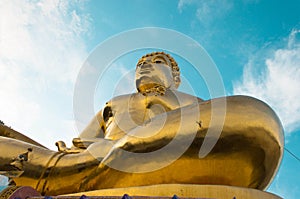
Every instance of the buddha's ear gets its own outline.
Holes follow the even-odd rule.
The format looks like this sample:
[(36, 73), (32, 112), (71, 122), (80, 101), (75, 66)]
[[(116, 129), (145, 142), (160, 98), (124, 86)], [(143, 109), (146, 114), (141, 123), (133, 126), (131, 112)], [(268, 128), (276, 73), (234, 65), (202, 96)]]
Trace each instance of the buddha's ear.
[(175, 76), (174, 79), (174, 83), (176, 88), (178, 88), (181, 82), (181, 80), (179, 76)]

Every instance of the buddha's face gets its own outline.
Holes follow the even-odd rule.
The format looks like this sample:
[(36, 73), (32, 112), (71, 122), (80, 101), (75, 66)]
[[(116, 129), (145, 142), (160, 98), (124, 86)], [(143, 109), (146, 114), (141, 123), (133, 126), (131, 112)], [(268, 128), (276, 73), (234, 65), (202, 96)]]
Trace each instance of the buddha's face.
[(167, 56), (166, 56), (162, 54), (156, 54), (156, 55), (145, 57), (139, 60), (136, 67), (136, 86), (139, 91), (145, 91), (145, 90), (155, 86), (162, 86), (166, 88), (171, 88), (175, 87), (172, 72), (171, 63)]

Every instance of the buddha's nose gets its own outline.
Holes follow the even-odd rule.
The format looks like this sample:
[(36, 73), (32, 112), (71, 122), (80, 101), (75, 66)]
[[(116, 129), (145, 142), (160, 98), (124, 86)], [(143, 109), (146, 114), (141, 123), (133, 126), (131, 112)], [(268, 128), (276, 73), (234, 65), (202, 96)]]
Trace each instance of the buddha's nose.
[(152, 68), (152, 66), (150, 62), (145, 61), (140, 64), (140, 68), (143, 69)]

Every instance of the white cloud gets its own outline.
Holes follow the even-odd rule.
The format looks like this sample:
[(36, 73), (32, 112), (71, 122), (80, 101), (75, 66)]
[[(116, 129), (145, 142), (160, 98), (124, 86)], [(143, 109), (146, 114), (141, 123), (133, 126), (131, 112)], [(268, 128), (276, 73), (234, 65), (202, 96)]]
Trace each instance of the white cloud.
[(195, 0), (179, 0), (178, 3), (177, 7), (180, 13), (182, 12), (185, 6), (191, 4), (195, 2)]
[(267, 102), (272, 107), (273, 107), (279, 116), (287, 133), (300, 128), (300, 85), (299, 87), (300, 79), (300, 43), (296, 38), (300, 31), (298, 30), (293, 30), (288, 40), (288, 44), (286, 48), (278, 49), (275, 51), (271, 57), (266, 58), (261, 73), (257, 74), (257, 66), (254, 65), (255, 60), (251, 60), (245, 65), (242, 80), (234, 83), (234, 94), (241, 94), (253, 96)]
[(196, 12), (195, 14), (198, 20), (204, 25), (208, 25), (212, 23), (216, 18), (221, 18), (225, 15), (231, 10), (233, 6), (232, 2), (225, 0), (212, 0), (208, 1), (196, 0), (179, 0), (177, 7), (180, 13), (182, 13), (185, 7), (190, 6), (188, 5), (193, 5), (197, 7)]
[(66, 1), (56, 0), (50, 1), (46, 0), (34, 1), (10, 0), (5, 0), (0, 2), (0, 17), (1, 21), (0, 38), (0, 77), (1, 81), (0, 86), (1, 99), (0, 106), (0, 119), (13, 128), (20, 131), (41, 142), (46, 145), (53, 143), (59, 139), (57, 135), (53, 135), (54, 131), (61, 134), (67, 131), (69, 136), (71, 131), (75, 130), (69, 125), (59, 125), (59, 122), (68, 123), (72, 120), (72, 98), (73, 86), (80, 67), (87, 55), (85, 44), (83, 39), (89, 30), (90, 24), (90, 20), (88, 15), (79, 14), (84, 8), (84, 2), (78, 1)]

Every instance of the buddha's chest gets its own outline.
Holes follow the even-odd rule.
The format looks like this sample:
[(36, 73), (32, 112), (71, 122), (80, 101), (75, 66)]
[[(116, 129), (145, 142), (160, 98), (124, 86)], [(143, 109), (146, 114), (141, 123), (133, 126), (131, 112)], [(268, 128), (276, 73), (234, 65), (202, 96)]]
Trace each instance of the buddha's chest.
[(179, 102), (174, 98), (167, 97), (163, 96), (151, 96), (135, 95), (131, 95), (127, 100), (122, 102), (122, 103), (112, 107), (113, 108), (114, 116), (119, 120), (117, 121), (122, 121), (127, 123), (131, 123), (135, 125), (141, 125), (152, 118), (158, 115), (166, 113), (179, 107)]
[(129, 100), (128, 107), (128, 114), (129, 114), (131, 118), (136, 124), (141, 125), (152, 118), (158, 115), (163, 114), (174, 109), (176, 107), (168, 100), (167, 100), (161, 96), (139, 96), (141, 95), (133, 97)]

